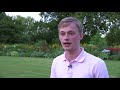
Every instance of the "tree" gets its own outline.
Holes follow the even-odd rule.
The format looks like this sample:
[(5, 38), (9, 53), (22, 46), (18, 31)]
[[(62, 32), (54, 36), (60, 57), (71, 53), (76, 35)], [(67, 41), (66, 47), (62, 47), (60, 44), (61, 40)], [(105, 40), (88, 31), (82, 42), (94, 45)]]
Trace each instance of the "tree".
[(110, 14), (110, 20), (109, 18), (110, 22), (111, 25), (109, 26), (109, 30), (106, 35), (106, 39), (109, 46), (111, 46), (120, 45), (120, 39), (119, 41), (120, 35), (120, 12), (113, 12)]
[(100, 33), (99, 32), (98, 30), (95, 36), (94, 34), (93, 38), (92, 36), (91, 39), (89, 43), (93, 45), (97, 46), (98, 50), (100, 51), (104, 49), (105, 47), (106, 49), (107, 44), (106, 39), (101, 37)]
[(116, 27), (112, 27), (110, 31), (107, 35), (106, 37), (108, 45), (111, 46), (120, 45), (120, 28)]
[(19, 31), (15, 28), (14, 21), (13, 22), (12, 17), (7, 16), (3, 11), (1, 14), (0, 12), (0, 42), (3, 43), (18, 43), (20, 36)]
[[(7, 16), (6, 15), (4, 12), (0, 12), (0, 42), (3, 43), (33, 43), (40, 40), (46, 40), (48, 44), (51, 44), (53, 42), (55, 43), (56, 40), (58, 40), (58, 24), (62, 18), (69, 16), (72, 16), (77, 18), (83, 23), (84, 37), (81, 43), (89, 43), (92, 37), (97, 34), (98, 30), (99, 32), (99, 34), (102, 35), (107, 36), (107, 40), (108, 43), (111, 44), (109, 40), (111, 40), (112, 39), (108, 39), (110, 36), (115, 38), (114, 40), (117, 40), (115, 44), (119, 44), (119, 41), (116, 38), (118, 38), (114, 35), (118, 35), (120, 27), (120, 12), (41, 12), (40, 15), (42, 17), (40, 21), (35, 21), (33, 18), (29, 17), (25, 18), (20, 16), (15, 17), (11, 17)], [(115, 31), (113, 31), (118, 33), (116, 34), (112, 34), (113, 29), (115, 29)]]
[(101, 35), (104, 34), (106, 34), (107, 30), (108, 32), (108, 27), (111, 25), (108, 25), (109, 20), (110, 21), (108, 16), (109, 16), (112, 14), (108, 12), (109, 13), (101, 12), (43, 12), (41, 13), (40, 14), (43, 19), (40, 20), (44, 20), (43, 21), (48, 23), (47, 26), (48, 24), (47, 28), (48, 26), (50, 31), (51, 30), (54, 36), (51, 38), (58, 38), (57, 32), (58, 34), (57, 27), (57, 26), (60, 20), (65, 17), (69, 16), (73, 16), (79, 19), (83, 24), (84, 28), (83, 27), (84, 31), (84, 39), (81, 41), (85, 43), (87, 42), (87, 43), (89, 42), (91, 37), (95, 35), (96, 35), (98, 29)]
[(21, 35), (20, 41), (21, 40), (20, 42), (23, 43), (31, 43), (31, 37), (32, 37), (30, 33), (31, 32), (35, 33), (34, 32), (34, 30), (32, 30), (32, 29), (34, 25), (35, 20), (32, 18), (28, 16), (29, 17), (25, 17), (27, 18), (17, 15), (16, 17), (13, 17), (14, 23), (17, 30), (18, 28), (19, 32), (21, 32), (20, 36)]

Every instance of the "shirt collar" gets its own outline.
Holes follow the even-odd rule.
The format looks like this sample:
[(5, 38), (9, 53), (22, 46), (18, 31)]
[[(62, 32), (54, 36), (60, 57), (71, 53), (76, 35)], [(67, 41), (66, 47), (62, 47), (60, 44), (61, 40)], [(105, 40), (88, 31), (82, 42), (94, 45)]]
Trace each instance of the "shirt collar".
[[(82, 63), (84, 60), (86, 56), (84, 49), (84, 48), (81, 47), (82, 50), (78, 57), (75, 59), (74, 60), (74, 61)], [(65, 53), (64, 51), (63, 57), (63, 61), (67, 61), (67, 59), (65, 57)]]

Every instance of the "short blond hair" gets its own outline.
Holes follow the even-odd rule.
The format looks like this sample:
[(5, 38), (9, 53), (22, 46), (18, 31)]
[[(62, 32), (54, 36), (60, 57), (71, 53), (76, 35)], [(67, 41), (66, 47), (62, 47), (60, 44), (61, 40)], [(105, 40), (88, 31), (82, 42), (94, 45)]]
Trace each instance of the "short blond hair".
[(58, 31), (59, 29), (59, 28), (64, 27), (66, 27), (72, 23), (74, 23), (77, 27), (78, 28), (80, 33), (83, 33), (83, 25), (82, 24), (77, 18), (73, 17), (67, 17), (63, 19), (59, 22), (58, 27)]

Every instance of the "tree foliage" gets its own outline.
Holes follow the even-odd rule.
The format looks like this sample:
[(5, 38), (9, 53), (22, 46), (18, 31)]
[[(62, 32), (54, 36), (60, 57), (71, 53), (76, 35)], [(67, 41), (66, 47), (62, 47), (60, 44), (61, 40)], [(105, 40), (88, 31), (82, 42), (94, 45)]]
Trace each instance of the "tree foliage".
[(0, 17), (3, 17), (1, 18), (0, 19), (0, 42), (3, 43), (19, 43), (20, 42), (19, 38), (20, 40), (21, 34), (20, 35), (21, 31), (19, 30), (14, 22), (14, 20), (12, 20), (12, 18), (8, 16), (7, 17), (5, 13), (0, 13)]
[(11, 17), (6, 15), (5, 12), (0, 12), (0, 43), (35, 43), (36, 41), (45, 40), (46, 40), (48, 44), (54, 43), (57, 42), (58, 38), (58, 24), (62, 18), (69, 16), (72, 16), (77, 18), (83, 23), (84, 37), (81, 43), (89, 43), (92, 39), (97, 33), (99, 30), (100, 37), (101, 35), (105, 36), (106, 39), (108, 43), (108, 45), (116, 45), (120, 44), (120, 40), (118, 40), (120, 31), (120, 12), (40, 12), (41, 20), (39, 21), (35, 21), (33, 18), (29, 17), (25, 18), (20, 16), (15, 17)]
[(112, 46), (119, 45), (120, 45), (120, 28), (116, 27), (112, 27), (110, 31), (107, 35), (106, 37), (108, 45)]

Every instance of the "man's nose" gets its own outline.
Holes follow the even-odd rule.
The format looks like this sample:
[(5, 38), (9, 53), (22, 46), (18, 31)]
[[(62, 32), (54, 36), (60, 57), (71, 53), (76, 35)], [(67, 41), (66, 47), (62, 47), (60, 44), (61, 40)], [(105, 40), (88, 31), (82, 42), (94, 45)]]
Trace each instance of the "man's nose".
[(67, 33), (64, 37), (64, 40), (68, 40), (69, 39), (69, 35)]

